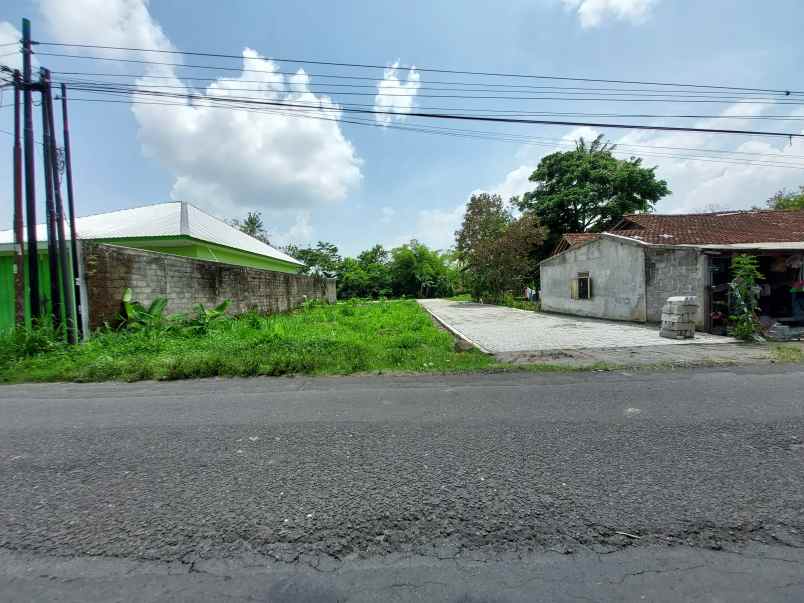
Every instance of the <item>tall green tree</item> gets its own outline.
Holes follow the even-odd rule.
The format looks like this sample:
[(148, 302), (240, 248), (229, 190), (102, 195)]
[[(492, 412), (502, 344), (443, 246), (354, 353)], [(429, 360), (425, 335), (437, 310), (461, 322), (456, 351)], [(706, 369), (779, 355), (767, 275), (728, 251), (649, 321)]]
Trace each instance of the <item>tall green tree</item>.
[(270, 244), (269, 236), (265, 228), (261, 212), (248, 212), (247, 216), (243, 219), (233, 219), (229, 222), (232, 226), (249, 235), (267, 244)]
[(505, 204), (498, 194), (481, 193), (471, 196), (461, 226), (456, 233), (456, 253), (467, 288), (475, 299), (499, 300), (506, 292), (524, 287), (532, 282), (532, 277), (536, 264), (534, 253), (543, 246), (544, 232), (534, 211), (526, 210), (518, 217), (514, 216), (510, 206)]
[(670, 193), (666, 181), (657, 179), (654, 168), (642, 167), (642, 159), (634, 157), (624, 160), (615, 158), (612, 153), (616, 147), (604, 141), (602, 134), (589, 144), (580, 137), (574, 150), (554, 153), (543, 158), (529, 178), (537, 187), (516, 200), (521, 211), (533, 211), (548, 232), (547, 245), (551, 249), (565, 232), (603, 231), (616, 225), (625, 214), (652, 211), (656, 202)]
[(390, 296), (392, 294), (391, 277), (389, 262), (389, 252), (381, 245), (377, 245), (360, 253), (357, 258), (346, 257), (341, 263), (337, 274), (338, 282), (338, 295), (343, 298), (358, 297), (369, 297), (374, 298)]
[(785, 190), (785, 189), (778, 191), (768, 199), (767, 204), (768, 207), (775, 210), (797, 210), (804, 209), (804, 185), (801, 185), (798, 192)]
[(338, 247), (330, 242), (320, 241), (314, 246), (302, 247), (291, 244), (285, 247), (284, 251), (289, 255), (305, 263), (305, 267), (301, 272), (307, 274), (314, 274), (329, 277), (334, 277), (338, 272), (342, 260), (338, 252)]
[(394, 295), (398, 296), (423, 297), (439, 297), (452, 295), (457, 274), (451, 265), (449, 255), (432, 249), (413, 239), (410, 243), (394, 248), (391, 252), (390, 268), (391, 284)]

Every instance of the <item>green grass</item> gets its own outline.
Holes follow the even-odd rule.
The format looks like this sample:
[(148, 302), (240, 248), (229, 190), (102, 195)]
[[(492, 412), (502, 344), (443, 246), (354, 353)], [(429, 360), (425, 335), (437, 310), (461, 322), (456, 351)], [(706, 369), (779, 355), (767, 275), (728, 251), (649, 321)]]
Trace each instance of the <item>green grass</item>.
[(448, 298), (447, 299), (451, 301), (468, 302), (474, 301), (472, 300), (472, 296), (468, 293), (462, 293), (464, 294), (455, 295)]
[[(489, 301), (488, 303), (531, 311), (540, 311), (541, 306), (539, 302), (532, 302), (522, 298), (516, 298), (509, 294), (504, 296), (501, 300), (495, 302)], [(466, 302), (474, 301), (471, 295), (466, 293), (446, 298), (451, 301)]]
[(779, 344), (771, 347), (772, 354), (777, 362), (788, 363), (804, 363), (804, 351), (800, 345), (792, 344)]
[(12, 333), (0, 337), (0, 382), (55, 381), (90, 381), (194, 378), (199, 377), (304, 374), (348, 374), (366, 372), (452, 372), (477, 370), (496, 367), (494, 359), (477, 351), (455, 353), (451, 335), (435, 327), (426, 313), (415, 301), (382, 301), (371, 303), (343, 303), (313, 306), (274, 316), (248, 314), (216, 324), (205, 334), (198, 335), (154, 329), (135, 332), (108, 330), (100, 331), (86, 343), (73, 347), (53, 342), (52, 336), (43, 330)]
[(539, 302), (533, 302), (525, 299), (511, 298), (506, 298), (500, 302), (500, 305), (523, 310), (538, 312), (541, 310), (541, 306)]

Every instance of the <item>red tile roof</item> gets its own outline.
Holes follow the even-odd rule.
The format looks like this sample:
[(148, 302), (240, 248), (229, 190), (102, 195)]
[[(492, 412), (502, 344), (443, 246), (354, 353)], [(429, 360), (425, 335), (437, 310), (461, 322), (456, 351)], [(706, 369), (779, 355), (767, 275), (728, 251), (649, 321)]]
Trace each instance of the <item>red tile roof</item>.
[(570, 246), (573, 246), (588, 242), (589, 241), (594, 240), (600, 237), (600, 233), (582, 232), (584, 233), (567, 233), (563, 236), (566, 239)]
[(651, 244), (678, 245), (724, 245), (766, 243), (793, 243), (804, 242), (804, 210), (781, 211), (767, 210), (752, 210), (695, 214), (664, 215), (658, 214), (636, 214), (628, 215), (613, 229), (609, 233), (627, 237)]
[(594, 233), (585, 232), (581, 233), (565, 233), (562, 237), (551, 254), (554, 255), (596, 239), (600, 238), (600, 233)]

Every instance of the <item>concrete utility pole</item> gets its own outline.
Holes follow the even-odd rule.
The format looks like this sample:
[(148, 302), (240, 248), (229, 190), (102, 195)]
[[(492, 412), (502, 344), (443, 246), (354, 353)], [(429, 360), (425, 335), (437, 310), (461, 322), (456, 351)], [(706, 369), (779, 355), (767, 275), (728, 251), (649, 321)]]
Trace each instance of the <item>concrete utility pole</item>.
[(45, 181), (46, 220), (47, 232), (47, 244), (50, 278), (51, 310), (53, 326), (58, 329), (62, 323), (62, 308), (59, 281), (59, 263), (57, 240), (56, 213), (54, 199), (53, 171), (51, 163), (52, 159), (52, 135), (47, 114), (47, 104), (46, 99), (49, 93), (49, 74), (46, 69), (40, 68), (40, 83), (42, 107), (43, 158)]
[(63, 82), (60, 87), (63, 130), (64, 156), (70, 228), (71, 245), (72, 272), (74, 280), (74, 297), (76, 309), (76, 325), (79, 338), (83, 336), (83, 324), (81, 300), (78, 248), (78, 237), (76, 225), (71, 159), (71, 153), (67, 101), (67, 88)]
[(20, 96), (21, 88), (21, 73), (16, 69), (13, 74), (14, 82), (14, 132), (13, 165), (14, 207), (13, 223), (14, 235), (14, 255), (15, 323), (19, 325), (25, 324), (25, 287), (24, 262), (23, 205), (22, 159), (21, 136), (21, 100)]
[(50, 134), (49, 151), (50, 165), (45, 167), (51, 170), (57, 241), (62, 300), (67, 330), (68, 343), (73, 344), (77, 342), (73, 297), (74, 288), (69, 278), (71, 271), (66, 241), (64, 222), (65, 218), (61, 190), (58, 161), (58, 156), (50, 72), (45, 69), (45, 85), (42, 92), (43, 102), (43, 108), (48, 124), (48, 130)]
[(31, 320), (41, 317), (42, 309), (39, 291), (38, 251), (37, 247), (35, 179), (33, 114), (31, 69), (31, 45), (30, 22), (26, 17), (22, 19), (22, 54), (23, 72), (22, 76), (23, 92), (23, 105), (24, 137), (23, 144), (25, 175), (25, 190), (28, 263), (28, 278)]

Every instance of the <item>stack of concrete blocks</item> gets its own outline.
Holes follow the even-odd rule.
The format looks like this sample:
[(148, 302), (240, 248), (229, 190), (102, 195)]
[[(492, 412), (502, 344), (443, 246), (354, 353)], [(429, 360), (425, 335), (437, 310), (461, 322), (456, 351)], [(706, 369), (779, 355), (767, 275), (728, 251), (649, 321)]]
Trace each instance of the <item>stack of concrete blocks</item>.
[(695, 326), (695, 322), (698, 309), (698, 302), (696, 296), (675, 296), (668, 298), (662, 309), (660, 336), (673, 339), (685, 339), (694, 338)]

